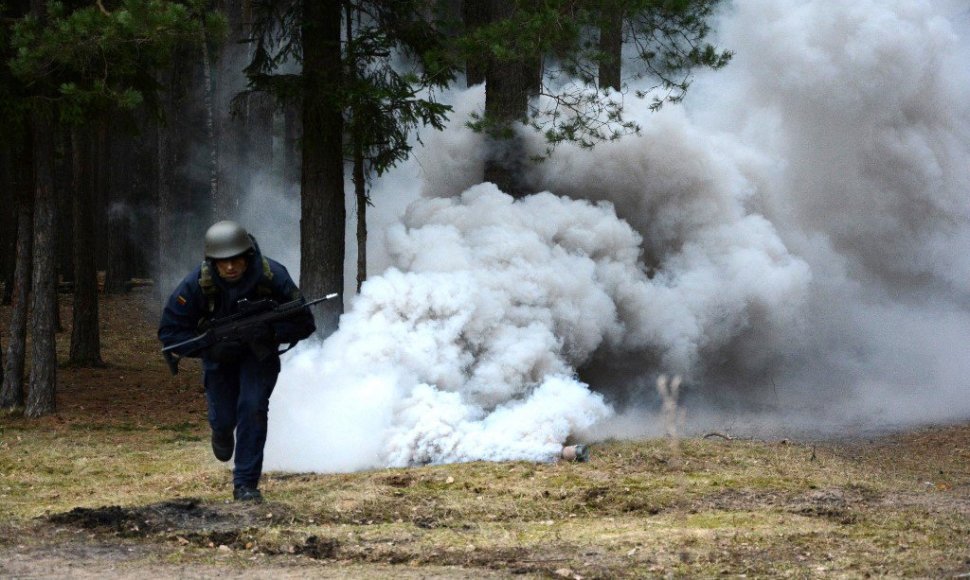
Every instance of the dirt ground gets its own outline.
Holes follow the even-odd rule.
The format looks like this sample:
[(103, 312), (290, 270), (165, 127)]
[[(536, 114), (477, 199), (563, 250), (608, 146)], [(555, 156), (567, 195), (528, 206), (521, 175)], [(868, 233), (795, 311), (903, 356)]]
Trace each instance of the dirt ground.
[[(184, 361), (182, 373), (172, 378), (160, 357), (154, 331), (159, 308), (150, 287), (101, 301), (104, 368), (60, 368), (56, 414), (33, 421), (11, 412), (0, 415), (0, 578), (389, 578), (533, 577), (538, 578), (689, 577), (940, 577), (970, 577), (970, 423), (934, 426), (878, 438), (828, 442), (758, 441), (714, 437), (682, 440), (676, 449), (664, 440), (599, 442), (587, 464), (480, 463), (381, 470), (354, 474), (267, 474), (262, 485), (269, 501), (261, 506), (228, 502), (229, 470), (210, 456), (198, 364)], [(58, 336), (59, 357), (66, 362), (70, 338), (70, 299), (63, 296), (60, 309), (66, 330)], [(10, 308), (2, 308), (0, 316), (5, 347)]]

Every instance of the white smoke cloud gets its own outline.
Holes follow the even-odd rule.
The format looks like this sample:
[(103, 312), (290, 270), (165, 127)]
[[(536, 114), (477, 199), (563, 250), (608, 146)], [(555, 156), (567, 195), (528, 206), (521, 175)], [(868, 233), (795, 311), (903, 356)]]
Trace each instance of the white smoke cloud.
[[(627, 102), (627, 112), (642, 125), (642, 134), (589, 151), (562, 145), (530, 178), (543, 193), (515, 202), (489, 184), (476, 185), (483, 163), (481, 137), (463, 126), (469, 112), (482, 108), (482, 86), (457, 94), (452, 125), (441, 134), (426, 134), (417, 159), (422, 197), (388, 228), (378, 261), (384, 273), (372, 278), (323, 348), (307, 347), (287, 363), (272, 402), (267, 467), (318, 471), (479, 459), (551, 459), (569, 437), (652, 433), (649, 417), (610, 406), (650, 402), (643, 392), (658, 372), (683, 372), (695, 393), (761, 396), (770, 391), (775, 414), (762, 419), (774, 429), (863, 429), (898, 423), (967, 417), (970, 362), (960, 351), (969, 336), (968, 291), (970, 224), (970, 79), (966, 70), (968, 15), (957, 3), (914, 0), (735, 0), (717, 24), (719, 43), (737, 54), (726, 70), (701, 75), (685, 102), (651, 114), (645, 103)], [(399, 207), (415, 193), (412, 165), (401, 187), (394, 172), (376, 187)], [(721, 421), (748, 424), (752, 417), (694, 410), (695, 423)]]
[[(300, 360), (316, 369), (313, 381), (299, 381), (300, 389), (281, 390), (274, 398), (270, 450), (293, 439), (308, 419), (286, 414), (287, 410), (330, 398), (321, 388), (328, 385), (341, 393), (360, 385), (386, 394), (378, 397), (362, 396), (371, 414), (385, 418), (383, 428), (371, 429), (366, 449), (377, 449), (377, 464), (400, 465), (482, 459), (553, 459), (571, 433), (587, 430), (611, 413), (601, 397), (573, 377), (597, 350), (626, 353), (636, 349), (655, 349), (669, 365), (692, 371), (702, 348), (728, 341), (746, 322), (748, 305), (762, 303), (767, 311), (782, 311), (780, 300), (792, 301), (807, 280), (805, 265), (787, 255), (766, 221), (755, 216), (729, 224), (753, 233), (739, 242), (719, 223), (688, 240), (670, 261), (680, 265), (677, 274), (648, 277), (640, 261), (641, 236), (614, 214), (612, 203), (579, 201), (540, 192), (517, 202), (491, 184), (480, 184), (453, 198), (428, 198), (413, 203), (401, 223), (393, 227), (386, 238), (395, 267), (367, 283), (351, 311), (341, 320), (341, 329), (319, 350), (304, 351)], [(268, 453), (270, 466), (293, 469), (307, 466), (287, 461), (282, 449)], [(769, 278), (782, 279), (770, 288), (789, 287), (776, 296), (759, 288)], [(281, 386), (295, 383), (285, 371)]]
[[(361, 395), (361, 404), (340, 411), (384, 417), (384, 425), (362, 436), (355, 431), (354, 445), (376, 450), (379, 463), (394, 465), (486, 459), (553, 459), (571, 433), (588, 428), (610, 413), (602, 397), (574, 378), (574, 370), (603, 343), (622, 341), (623, 334), (609, 280), (615, 270), (647, 281), (637, 263), (639, 236), (612, 213), (612, 208), (540, 193), (517, 204), (491, 184), (480, 184), (454, 199), (428, 199), (413, 203), (404, 219), (386, 236), (395, 267), (368, 281), (338, 330), (319, 350), (311, 348), (300, 354), (298, 368), (312, 368), (312, 380), (291, 380), (288, 367), (273, 402), (273, 435), (267, 446), (286, 445), (306, 426), (307, 418), (288, 413), (330, 399), (329, 389), (350, 393), (360, 386), (381, 396)], [(277, 459), (270, 451), (267, 464), (294, 469), (283, 453)]]

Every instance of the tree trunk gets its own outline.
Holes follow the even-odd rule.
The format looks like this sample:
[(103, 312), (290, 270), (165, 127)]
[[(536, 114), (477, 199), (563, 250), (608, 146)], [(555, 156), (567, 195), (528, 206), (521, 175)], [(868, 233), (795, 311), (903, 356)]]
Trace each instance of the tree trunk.
[[(346, 220), (342, 143), (343, 121), (339, 94), (341, 69), (341, 18), (340, 3), (304, 0), (303, 45), (304, 60), (303, 67), (304, 94), (303, 99), (303, 140), (301, 210), (301, 285), (306, 296), (319, 296), (333, 292), (343, 293)], [(324, 302), (316, 313), (318, 333), (323, 339), (335, 331), (343, 308), (342, 300)]]
[(96, 260), (96, 269), (105, 272), (104, 286), (103, 291), (108, 292), (108, 276), (112, 268), (113, 257), (111, 253), (110, 235), (111, 223), (110, 210), (112, 202), (109, 181), (109, 169), (110, 161), (107, 138), (107, 120), (98, 120), (97, 126), (93, 128), (91, 157), (92, 163), (89, 170), (96, 210), (95, 214), (97, 237), (94, 249)]
[(295, 199), (299, 197), (301, 175), (302, 153), (301, 143), (302, 135), (302, 122), (301, 103), (287, 102), (284, 106), (284, 132), (283, 155), (283, 178), (284, 194), (289, 198)]
[[(7, 223), (0, 225), (8, 234), (11, 240), (10, 244), (4, 246), (3, 251), (6, 257), (2, 278), (3, 290), (0, 294), (0, 304), (5, 305), (10, 305), (12, 300), (16, 254), (16, 246), (15, 233), (18, 227), (16, 219), (16, 211), (9, 212)], [(16, 205), (9, 203), (8, 207)]]
[(157, 252), (158, 296), (162, 304), (190, 269), (202, 258), (201, 235), (211, 220), (208, 190), (200, 176), (190, 170), (192, 144), (199, 142), (200, 111), (192, 104), (198, 102), (197, 93), (198, 65), (192, 58), (195, 52), (181, 51), (173, 66), (168, 69), (160, 80), (165, 89), (162, 102), (165, 124), (158, 129), (157, 140), (156, 220), (159, 238)]
[(37, 417), (55, 412), (56, 372), (55, 323), (56, 294), (55, 281), (55, 227), (56, 195), (54, 189), (53, 159), (54, 155), (53, 122), (49, 113), (35, 113), (33, 130), (34, 148), (34, 168), (35, 184), (33, 262), (31, 317), (31, 335), (32, 339), (30, 380), (25, 414), (30, 417)]
[[(227, 42), (211, 49), (205, 41), (202, 46), (202, 84), (207, 146), (210, 155), (209, 164), (209, 190), (212, 201), (212, 213), (215, 220), (226, 219), (238, 220), (241, 174), (249, 169), (236, 157), (236, 153), (243, 145), (239, 143), (238, 123), (236, 123), (233, 99), (236, 92), (231, 82), (238, 53), (244, 40), (240, 35), (241, 17), (239, 2), (235, 0), (220, 0), (214, 4), (227, 20), (228, 28)], [(203, 41), (207, 40), (203, 31)]]
[(170, 293), (179, 282), (179, 260), (177, 259), (178, 237), (174, 219), (175, 203), (173, 197), (173, 165), (174, 149), (172, 145), (172, 127), (176, 124), (177, 116), (173, 93), (177, 84), (175, 80), (179, 64), (175, 64), (170, 77), (164, 79), (162, 83), (167, 89), (163, 99), (164, 116), (167, 122), (164, 126), (159, 126), (157, 130), (157, 169), (158, 175), (156, 191), (156, 217), (158, 236), (158, 253), (156, 263), (157, 271), (155, 277), (156, 298), (162, 306)]
[(298, 177), (282, 188), (278, 182), (280, 174), (274, 160), (274, 124), (276, 105), (271, 94), (260, 92), (239, 94), (243, 87), (240, 63), (249, 62), (252, 57), (249, 40), (252, 34), (252, 3), (238, 0), (223, 0), (223, 11), (229, 22), (229, 39), (220, 47), (218, 65), (214, 71), (216, 82), (215, 98), (218, 114), (216, 127), (219, 140), (219, 184), (220, 196), (227, 209), (225, 214), (245, 224), (259, 223), (263, 221), (267, 197), (270, 192), (280, 192), (284, 196), (297, 192)]
[(16, 233), (18, 229), (17, 218), (17, 190), (12, 157), (13, 153), (10, 144), (5, 140), (0, 145), (0, 206), (10, 210), (0, 212), (0, 281), (3, 285), (3, 290), (0, 296), (0, 304), (9, 305), (12, 300), (13, 285), (16, 260)]
[(108, 194), (104, 200), (108, 221), (107, 234), (108, 254), (106, 292), (113, 294), (130, 292), (132, 278), (141, 278), (151, 275), (151, 254), (154, 244), (154, 204), (157, 156), (147, 119), (136, 119), (137, 126), (111, 128), (110, 138), (105, 143), (107, 156), (87, 165), (93, 166), (105, 159), (108, 167)]
[(102, 150), (95, 164), (106, 168), (106, 193), (103, 207), (108, 219), (106, 235), (108, 261), (106, 268), (105, 293), (110, 294), (120, 294), (128, 291), (128, 282), (133, 276), (133, 255), (131, 238), (135, 231), (134, 224), (133, 188), (134, 166), (137, 160), (132, 145), (125, 136), (113, 133), (119, 128), (102, 125), (97, 136), (98, 148)]
[[(243, 98), (233, 120), (233, 132), (236, 145), (233, 159), (230, 166), (235, 168), (237, 186), (233, 192), (236, 198), (246, 199), (245, 214), (238, 208), (234, 214), (235, 218), (248, 224), (264, 222), (265, 204), (276, 195), (282, 195), (271, 180), (273, 167), (273, 136), (274, 104), (271, 96), (264, 93), (250, 93)], [(237, 206), (244, 206), (237, 201)]]
[[(360, 111), (352, 110), (351, 115), (353, 121), (350, 129), (352, 145), (352, 180), (354, 187), (356, 206), (356, 247), (357, 251), (356, 272), (356, 290), (358, 294), (367, 275), (366, 266), (366, 244), (367, 238), (366, 215), (366, 209), (369, 202), (366, 189), (365, 165), (363, 141), (360, 129)], [(351, 4), (347, 2), (345, 9), (346, 70), (348, 71), (348, 82), (352, 85), (357, 83), (358, 58), (354, 34), (355, 13)]]
[(133, 260), (130, 239), (134, 232), (132, 198), (133, 177), (136, 172), (133, 146), (125, 134), (115, 133), (120, 130), (108, 120), (98, 123), (95, 130), (91, 169), (96, 191), (96, 203), (101, 222), (96, 229), (102, 234), (98, 236), (104, 261), (102, 267), (105, 271), (104, 292), (108, 294), (120, 294), (127, 291), (127, 283), (132, 277)]
[[(512, 60), (500, 60), (490, 57), (486, 77), (486, 93), (485, 116), (488, 120), (484, 180), (495, 183), (501, 190), (517, 198), (523, 197), (531, 192), (524, 180), (526, 157), (522, 141), (516, 133), (516, 125), (525, 120), (527, 115), (529, 98), (537, 92), (541, 67), (538, 60), (528, 57)], [(504, 0), (490, 0), (490, 21), (494, 23), (514, 16), (515, 4)]]
[[(19, 179), (17, 185), (17, 233), (16, 256), (9, 337), (5, 360), (2, 385), (0, 389), (0, 408), (24, 407), (24, 378), (28, 309), (32, 268), (33, 226), (33, 193), (29, 179)], [(30, 155), (25, 153), (20, 160), (23, 164), (30, 164)], [(27, 172), (22, 169), (20, 175), (25, 178)], [(24, 152), (29, 153), (29, 148)]]
[[(73, 282), (74, 271), (73, 258), (74, 254), (73, 241), (73, 200), (71, 194), (71, 185), (73, 181), (71, 148), (69, 131), (59, 128), (55, 130), (54, 152), (54, 190), (56, 197), (56, 204), (54, 228), (58, 235), (55, 238), (57, 256), (55, 270), (55, 279), (59, 282)], [(57, 316), (57, 332), (64, 331)]]
[(139, 114), (139, 134), (132, 139), (137, 146), (137, 169), (135, 173), (136, 213), (136, 227), (132, 236), (133, 259), (132, 276), (139, 278), (151, 278), (155, 270), (154, 262), (157, 255), (157, 238), (155, 211), (155, 195), (158, 177), (156, 124), (151, 114)]
[(93, 249), (95, 237), (94, 202), (89, 174), (84, 167), (90, 167), (90, 138), (87, 131), (75, 127), (72, 131), (73, 197), (74, 235), (73, 239), (74, 265), (73, 319), (70, 354), (70, 363), (79, 366), (103, 366), (101, 358), (97, 290), (97, 274)]
[(55, 333), (61, 333), (65, 331), (59, 305), (59, 283), (64, 282), (73, 283), (74, 270), (72, 241), (73, 237), (73, 202), (70, 196), (69, 187), (72, 180), (71, 173), (70, 137), (68, 133), (58, 127), (54, 133), (53, 191), (55, 196), (54, 220), (52, 229), (55, 233), (53, 238), (56, 250), (56, 256), (54, 270), (54, 279), (55, 283), (53, 312)]
[(622, 8), (615, 2), (606, 2), (603, 9), (599, 43), (600, 50), (603, 54), (603, 59), (600, 63), (598, 79), (599, 88), (604, 89), (610, 88), (617, 91), (621, 89), (622, 31), (623, 17)]
[[(462, 19), (466, 34), (472, 33), (477, 29), (489, 22), (489, 0), (464, 0), (461, 9)], [(486, 82), (487, 59), (475, 55), (468, 57), (465, 64), (466, 74), (466, 88)]]
[(157, 174), (157, 155), (153, 121), (149, 115), (139, 111), (135, 118), (135, 133), (117, 136), (112, 140), (122, 143), (126, 151), (125, 155), (127, 171), (123, 173), (123, 177), (116, 180), (116, 187), (121, 187), (126, 193), (126, 215), (124, 237), (125, 258), (127, 266), (124, 273), (123, 287), (127, 291), (131, 290), (130, 280), (134, 278), (148, 278), (152, 276), (156, 242), (154, 202)]
[(228, 219), (230, 210), (227, 202), (220, 197), (219, 178), (219, 153), (215, 114), (213, 78), (210, 53), (207, 38), (203, 28), (201, 41), (203, 81), (203, 97), (208, 154), (209, 191), (213, 215), (217, 219)]
[(357, 271), (357, 277), (356, 289), (359, 294), (363, 283), (367, 277), (367, 227), (366, 223), (367, 207), (370, 203), (366, 188), (363, 153), (359, 137), (355, 136), (353, 167), (353, 181), (355, 190), (356, 206)]

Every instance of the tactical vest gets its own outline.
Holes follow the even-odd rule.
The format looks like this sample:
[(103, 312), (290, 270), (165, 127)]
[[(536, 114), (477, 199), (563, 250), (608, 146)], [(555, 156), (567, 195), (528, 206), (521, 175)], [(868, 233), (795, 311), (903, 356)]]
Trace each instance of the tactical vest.
[[(214, 313), (216, 308), (216, 301), (219, 294), (219, 289), (214, 280), (210, 264), (208, 260), (204, 260), (201, 265), (200, 272), (199, 283), (207, 302), (207, 310), (209, 314)], [(272, 283), (273, 275), (268, 259), (261, 255), (262, 271), (256, 286), (257, 294), (259, 298), (270, 298), (273, 294)]]

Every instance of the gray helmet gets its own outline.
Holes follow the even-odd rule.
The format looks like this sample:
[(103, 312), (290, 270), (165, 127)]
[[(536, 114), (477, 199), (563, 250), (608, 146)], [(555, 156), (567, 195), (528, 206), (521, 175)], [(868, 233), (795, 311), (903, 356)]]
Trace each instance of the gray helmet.
[(241, 255), (253, 249), (253, 243), (247, 231), (237, 223), (230, 221), (220, 221), (211, 226), (205, 234), (205, 257), (211, 259), (225, 259)]

